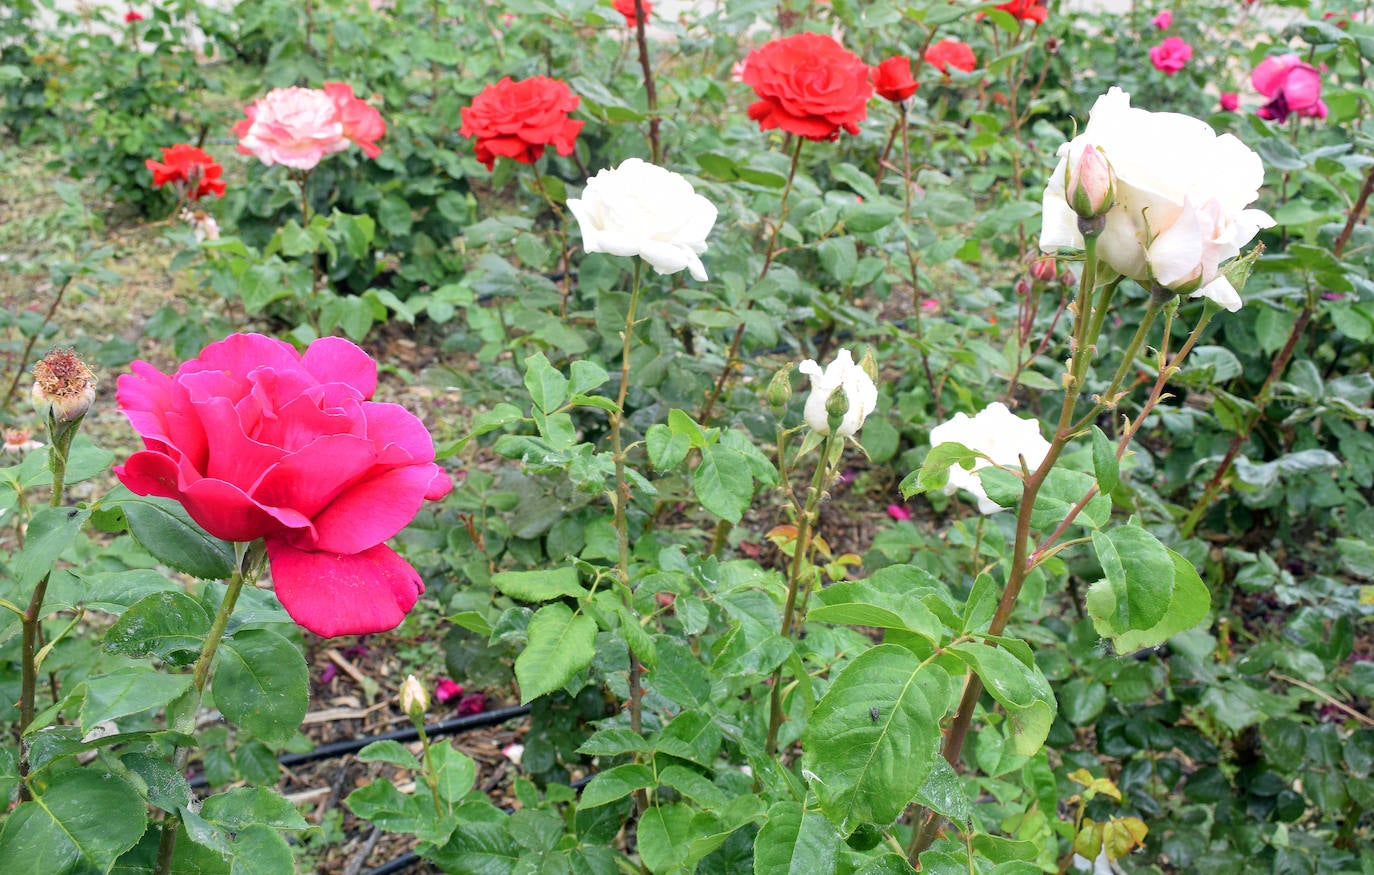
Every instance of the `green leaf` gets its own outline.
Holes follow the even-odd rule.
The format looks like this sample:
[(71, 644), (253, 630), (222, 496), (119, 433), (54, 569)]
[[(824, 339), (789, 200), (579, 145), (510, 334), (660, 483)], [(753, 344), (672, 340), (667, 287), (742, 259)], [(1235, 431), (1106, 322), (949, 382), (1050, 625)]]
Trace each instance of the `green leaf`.
[(846, 284), (853, 278), (858, 262), (858, 256), (855, 238), (851, 236), (829, 237), (822, 241), (816, 248), (817, 255), (822, 267), (839, 283)]
[(638, 824), (636, 836), (641, 859), (650, 872), (656, 875), (679, 868), (687, 863), (688, 853), (687, 847), (695, 836), (692, 826), (693, 812), (684, 803), (652, 807), (645, 811)]
[(296, 830), (306, 829), (310, 826), (294, 805), (271, 789), (246, 787), (234, 789), (206, 798), (199, 813), (205, 820), (232, 832), (238, 832), (252, 825), (268, 826), (275, 829)]
[(118, 503), (125, 513), (131, 534), (140, 545), (162, 563), (176, 570), (201, 579), (226, 579), (234, 572), (234, 552), (230, 544), (208, 534), (194, 523), (181, 505), (171, 499), (135, 496), (120, 499)]
[(645, 435), (646, 452), (655, 470), (665, 471), (680, 465), (692, 448), (692, 441), (688, 435), (674, 432), (666, 425), (660, 423), (650, 426)]
[(121, 778), (101, 769), (74, 769), (57, 774), (51, 781), (35, 781), (35, 800), (20, 804), (7, 818), (0, 833), (0, 860), (5, 861), (5, 875), (66, 875), (70, 873), (108, 872), (118, 857), (137, 843), (147, 827), (146, 805), (135, 789)]
[(460, 800), (472, 790), (476, 779), (476, 765), (473, 760), (446, 742), (431, 744), (431, 752), (437, 787), (440, 796), (445, 802), (454, 803)]
[(51, 570), (59, 557), (74, 542), (91, 511), (60, 507), (45, 507), (34, 514), (25, 533), (24, 545), (13, 559), (13, 574), (20, 589), (29, 589)]
[(1116, 456), (1115, 448), (1100, 428), (1094, 425), (1092, 429), (1092, 448), (1094, 471), (1100, 491), (1104, 494), (1110, 494), (1115, 488), (1119, 481), (1119, 466)]
[[(1210, 592), (1190, 561), (1181, 555), (1165, 548), (1173, 566), (1173, 585), (1165, 614), (1155, 626), (1141, 630), (1113, 631), (1093, 613), (1094, 626), (1100, 634), (1113, 639), (1113, 645), (1118, 652), (1127, 653), (1161, 644), (1174, 635), (1192, 628), (1204, 619), (1211, 607)], [(1092, 615), (1090, 590), (1089, 597), (1089, 611)]]
[(344, 801), (355, 814), (390, 832), (411, 833), (423, 841), (446, 842), (458, 824), (458, 815), (450, 813), (441, 817), (437, 816), (428, 791), (424, 790), (418, 795), (401, 794), (389, 781), (375, 781), (351, 793)]
[(864, 822), (891, 823), (905, 808), (930, 774), (942, 736), (939, 723), (946, 712), (951, 679), (943, 667), (922, 661), (906, 648), (884, 644), (867, 650), (846, 666), (817, 704), (804, 733), (802, 765), (824, 811), (846, 837)]
[(698, 423), (686, 412), (676, 408), (669, 411), (667, 422), (669, 428), (673, 433), (686, 435), (690, 439), (692, 448), (705, 447), (708, 442), (706, 434)]
[(541, 607), (531, 618), (526, 631), (528, 644), (515, 661), (515, 673), (520, 688), (523, 704), (563, 686), (578, 672), (587, 666), (595, 655), (596, 622), (584, 614), (574, 615), (571, 609), (559, 602)]
[(267, 744), (282, 745), (291, 739), (304, 718), (308, 707), (308, 670), (300, 651), (288, 640), (274, 632), (263, 629), (243, 629), (222, 642), (215, 661), (215, 670), (211, 686), (215, 704), (227, 719)]
[(586, 360), (577, 360), (570, 365), (570, 374), (569, 393), (575, 395), (584, 394), (603, 385), (609, 378), (608, 372), (597, 363)]
[(706, 808), (719, 809), (727, 805), (728, 800), (724, 792), (701, 773), (685, 766), (673, 764), (661, 769), (658, 775), (658, 783), (672, 788), (686, 798), (691, 800)]
[[(924, 592), (911, 584), (922, 579), (910, 565), (885, 568), (868, 580), (840, 582), (822, 590), (819, 596), (824, 603), (810, 609), (807, 614), (807, 621), (836, 623), (904, 630), (920, 635), (936, 645), (940, 643), (944, 627), (922, 600)], [(903, 574), (902, 570), (911, 570), (911, 575)]]
[(136, 658), (155, 656), (174, 665), (188, 665), (196, 659), (211, 625), (210, 617), (200, 603), (183, 592), (162, 592), (144, 597), (127, 610), (105, 635), (105, 650)]
[(133, 666), (104, 675), (90, 678), (81, 685), (85, 690), (85, 699), (80, 712), (81, 728), (88, 733), (98, 724), (106, 720), (112, 720), (164, 706), (191, 688), (192, 680), (191, 675), (170, 675), (157, 672), (146, 666)]
[(598, 772), (584, 788), (578, 802), (578, 810), (584, 810), (602, 806), (626, 797), (637, 791), (657, 786), (657, 781), (652, 770), (646, 765), (632, 763), (617, 766)]
[(696, 495), (703, 508), (714, 515), (735, 524), (739, 523), (753, 496), (753, 481), (748, 463), (737, 451), (717, 444), (701, 447), (701, 461), (693, 473), (693, 484)]
[(805, 810), (799, 802), (778, 802), (769, 809), (766, 822), (755, 838), (754, 849), (754, 872), (782, 875), (828, 875), (837, 871), (837, 860), (842, 848), (842, 840), (832, 824), (821, 814)]
[(1150, 629), (1160, 622), (1166, 614), (1173, 588), (1174, 565), (1166, 548), (1148, 531), (1136, 525), (1126, 525), (1104, 532), (1092, 532), (1092, 541), (1106, 579), (1093, 584), (1086, 597), (1088, 611), (1096, 619), (1101, 617), (1115, 636), (1128, 631)]
[(1032, 756), (1042, 747), (1056, 713), (1056, 702), (1049, 683), (1031, 658), (1028, 663), (1019, 658), (1007, 647), (993, 647), (979, 642), (966, 642), (954, 646), (949, 649), (966, 662), (979, 676), (989, 694), (1008, 711), (1013, 751), (1023, 756)]
[(448, 843), (436, 850), (424, 851), (423, 855), (439, 864), (445, 871), (468, 873), (475, 875), (506, 875), (513, 872), (521, 857), (522, 849), (508, 833), (504, 822), (472, 822), (455, 831)]
[(568, 379), (550, 364), (542, 352), (537, 352), (525, 359), (526, 369), (524, 384), (532, 400), (538, 409), (546, 413), (552, 413), (564, 404), (568, 396)]
[(659, 635), (654, 640), (654, 647), (657, 657), (657, 667), (648, 673), (647, 685), (670, 701), (688, 708), (695, 708), (703, 705), (710, 699), (711, 683), (709, 672), (698, 656), (687, 646), (671, 636)]
[(943, 489), (948, 482), (948, 469), (953, 464), (959, 464), (966, 469), (971, 470), (975, 462), (982, 457), (979, 453), (953, 441), (933, 446), (924, 459), (920, 468), (903, 479), (900, 488), (904, 498), (929, 491)]
[(965, 827), (971, 815), (971, 805), (968, 794), (962, 780), (943, 757), (937, 757), (930, 773), (916, 796), (916, 803), (939, 813), (961, 827)]
[(564, 597), (582, 598), (588, 595), (587, 590), (580, 584), (577, 569), (569, 566), (550, 570), (518, 571), (499, 572), (491, 576), (491, 583), (507, 596), (524, 602), (542, 602)]
[(418, 771), (421, 767), (420, 761), (410, 750), (400, 743), (394, 740), (380, 740), (367, 745), (358, 752), (357, 759), (362, 762), (385, 762), (412, 771)]

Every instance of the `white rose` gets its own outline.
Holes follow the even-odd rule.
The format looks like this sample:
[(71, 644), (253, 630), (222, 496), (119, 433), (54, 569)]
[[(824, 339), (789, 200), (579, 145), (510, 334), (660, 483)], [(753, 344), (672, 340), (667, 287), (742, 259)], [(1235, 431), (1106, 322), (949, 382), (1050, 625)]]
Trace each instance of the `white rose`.
[(660, 274), (672, 274), (688, 268), (692, 277), (700, 282), (708, 279), (705, 267), (698, 256), (707, 250), (706, 238), (716, 219), (717, 209), (708, 199), (696, 194), (691, 184), (682, 175), (632, 157), (613, 169), (603, 169), (588, 181), (581, 198), (569, 199), (567, 203), (580, 226), (585, 251), (625, 256), (640, 256)]
[(842, 437), (852, 437), (862, 425), (867, 416), (875, 410), (878, 398), (876, 385), (861, 365), (855, 363), (848, 349), (840, 349), (832, 362), (823, 369), (815, 360), (805, 360), (799, 366), (799, 371), (810, 378), (812, 389), (804, 408), (804, 419), (810, 427), (822, 434), (830, 434), (827, 402), (837, 390), (842, 391), (847, 401), (847, 409), (836, 433)]
[(1129, 95), (1115, 86), (1095, 102), (1083, 132), (1058, 150), (1059, 162), (1044, 192), (1041, 249), (1050, 253), (1062, 247), (1082, 249), (1085, 243), (1065, 194), (1066, 172), (1090, 145), (1100, 149), (1116, 175), (1115, 204), (1106, 215), (1106, 224), (1097, 244), (1098, 257), (1114, 271), (1143, 283), (1152, 280), (1168, 288), (1210, 298), (1233, 312), (1241, 307), (1240, 296), (1218, 269), (1221, 263), (1237, 255), (1259, 230), (1275, 223), (1265, 211), (1247, 208), (1258, 197), (1264, 170), (1259, 156), (1232, 134), (1217, 135), (1207, 123), (1189, 116), (1131, 108)]
[(972, 470), (967, 470), (958, 464), (950, 465), (945, 494), (952, 494), (960, 488), (977, 497), (980, 513), (991, 514), (1005, 509), (987, 496), (977, 472), (993, 463), (1014, 470), (1020, 470), (1020, 457), (1024, 456), (1027, 467), (1033, 471), (1042, 463), (1051, 445), (1041, 434), (1039, 422), (1033, 419), (1017, 417), (1001, 402), (995, 402), (973, 417), (959, 412), (950, 420), (933, 428), (930, 437), (932, 447), (945, 443), (957, 443), (988, 457), (977, 459)]

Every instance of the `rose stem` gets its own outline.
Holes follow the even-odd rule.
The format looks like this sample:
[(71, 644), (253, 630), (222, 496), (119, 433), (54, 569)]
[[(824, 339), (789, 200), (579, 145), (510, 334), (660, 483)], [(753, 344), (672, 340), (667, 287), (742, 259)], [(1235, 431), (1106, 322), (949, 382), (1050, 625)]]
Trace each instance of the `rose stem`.
[(657, 98), (655, 81), (652, 72), (646, 35), (646, 20), (644, 0), (635, 0), (636, 30), (640, 64), (643, 70), (647, 105), (649, 117), (649, 139), (653, 164), (661, 164), (662, 156), (659, 127), (661, 122), (657, 112)]
[[(778, 220), (773, 226), (768, 242), (763, 265), (757, 283), (765, 278), (769, 270), (775, 253), (778, 236), (786, 218), (789, 204), (789, 196), (792, 190), (804, 138), (797, 137), (785, 186), (781, 197)], [(697, 422), (707, 423), (715, 403), (722, 392), (735, 363), (746, 324), (742, 320), (727, 351), (725, 364), (717, 381), (697, 417)], [(745, 307), (746, 312), (751, 311), (755, 302), (752, 298)]]

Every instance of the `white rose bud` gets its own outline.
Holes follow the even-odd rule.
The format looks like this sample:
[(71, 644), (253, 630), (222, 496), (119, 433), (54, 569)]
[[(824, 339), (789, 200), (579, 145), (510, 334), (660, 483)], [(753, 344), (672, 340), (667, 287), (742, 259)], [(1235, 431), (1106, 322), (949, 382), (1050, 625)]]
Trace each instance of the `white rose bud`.
[(413, 675), (408, 675), (402, 687), (400, 694), (400, 704), (403, 711), (414, 721), (421, 721), (429, 706), (429, 694), (421, 682)]
[(1043, 462), (1051, 444), (1042, 436), (1039, 422), (1033, 419), (1017, 417), (1001, 402), (993, 402), (973, 418), (962, 412), (932, 429), (930, 437), (932, 447), (945, 443), (957, 443), (988, 456), (977, 460), (972, 471), (957, 464), (949, 466), (949, 479), (944, 492), (950, 495), (960, 488), (976, 496), (981, 514), (991, 514), (1005, 509), (988, 497), (977, 474), (978, 470), (993, 464), (1019, 471), (1021, 456), (1030, 470), (1034, 470)]
[(821, 434), (831, 434), (828, 410), (831, 396), (840, 391), (846, 404), (840, 423), (834, 433), (841, 437), (851, 437), (859, 430), (867, 416), (877, 408), (878, 392), (873, 381), (860, 365), (855, 363), (849, 350), (841, 349), (831, 363), (823, 369), (813, 360), (802, 361), (798, 370), (811, 379), (812, 388), (803, 410), (806, 423)]
[(717, 209), (709, 200), (697, 194), (684, 176), (632, 157), (614, 169), (603, 169), (589, 180), (580, 198), (569, 199), (567, 204), (579, 224), (585, 251), (644, 258), (659, 274), (673, 274), (687, 268), (694, 279), (704, 282), (709, 277), (699, 255), (707, 250), (706, 239), (717, 217)]
[(1110, 164), (1099, 147), (1087, 144), (1083, 149), (1079, 159), (1066, 168), (1065, 192), (1069, 205), (1080, 218), (1093, 218), (1101, 215), (1112, 207), (1115, 197), (1115, 186), (1113, 172)]

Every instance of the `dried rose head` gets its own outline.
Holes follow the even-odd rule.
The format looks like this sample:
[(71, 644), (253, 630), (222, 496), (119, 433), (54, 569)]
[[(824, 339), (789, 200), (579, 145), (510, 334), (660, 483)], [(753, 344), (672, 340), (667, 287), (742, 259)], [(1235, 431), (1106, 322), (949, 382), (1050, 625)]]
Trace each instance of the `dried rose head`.
[(3, 445), (0, 450), (6, 453), (22, 455), (33, 450), (41, 448), (43, 444), (32, 439), (31, 431), (23, 428), (16, 429), (4, 429), (3, 434)]
[(35, 410), (45, 419), (50, 415), (56, 422), (70, 422), (83, 416), (89, 409), (95, 398), (95, 376), (89, 367), (70, 349), (54, 349), (33, 367), (34, 381), (31, 395)]

